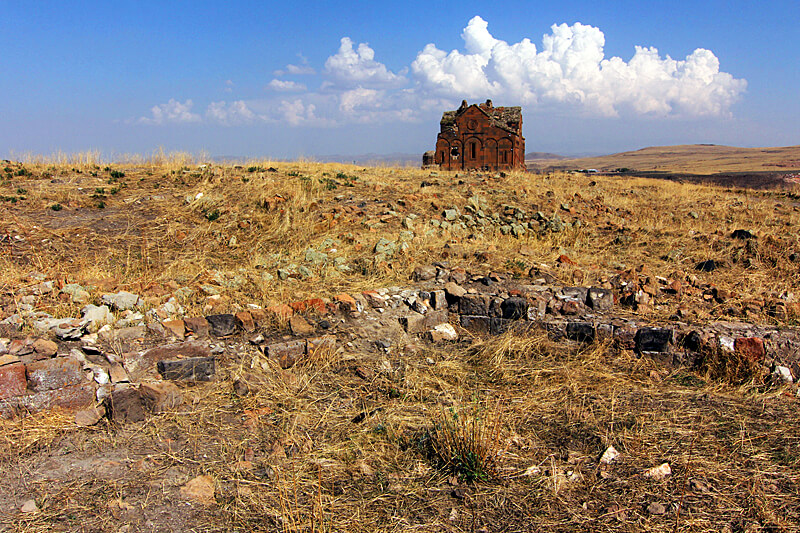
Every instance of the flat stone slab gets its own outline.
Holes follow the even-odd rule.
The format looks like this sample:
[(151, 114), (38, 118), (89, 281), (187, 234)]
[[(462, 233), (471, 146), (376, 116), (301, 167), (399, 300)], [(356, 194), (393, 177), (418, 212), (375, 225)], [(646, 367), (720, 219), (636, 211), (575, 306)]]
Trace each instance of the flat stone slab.
[(157, 363), (157, 370), (164, 380), (179, 381), (210, 381), (215, 374), (215, 357), (194, 357), (192, 358), (170, 360), (162, 360)]
[(80, 384), (86, 381), (82, 368), (82, 364), (77, 360), (70, 357), (55, 357), (57, 358), (48, 359), (32, 362), (27, 365), (27, 371), (30, 388), (34, 391), (39, 392), (47, 390), (52, 390)]

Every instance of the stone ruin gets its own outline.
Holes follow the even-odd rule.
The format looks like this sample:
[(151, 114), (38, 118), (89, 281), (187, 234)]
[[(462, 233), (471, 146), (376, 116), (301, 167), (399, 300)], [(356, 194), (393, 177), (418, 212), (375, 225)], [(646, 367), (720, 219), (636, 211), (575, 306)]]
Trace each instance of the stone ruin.
[(443, 170), (467, 170), (471, 169), (492, 171), (501, 170), (525, 170), (525, 140), (522, 134), (522, 116), (521, 107), (494, 107), (490, 99), (481, 104), (468, 105), (465, 99), (457, 110), (444, 112), (440, 125), (441, 130), (437, 137), (436, 150), (426, 152), (423, 156), (423, 168), (439, 168)]

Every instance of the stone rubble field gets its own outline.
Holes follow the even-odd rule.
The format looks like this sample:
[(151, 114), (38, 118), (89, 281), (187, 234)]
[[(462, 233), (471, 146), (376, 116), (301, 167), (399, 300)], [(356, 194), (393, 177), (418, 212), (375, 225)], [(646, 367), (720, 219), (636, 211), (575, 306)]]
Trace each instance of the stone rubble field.
[(798, 281), (800, 277), (800, 198), (792, 188), (754, 191), (613, 176), (457, 173), (276, 162), (231, 167), (160, 160), (130, 166), (6, 163), (1, 177), (0, 408), (0, 525), (11, 531), (352, 531), (487, 531), (574, 530), (791, 531), (800, 520), (800, 433), (796, 420), (800, 366)]

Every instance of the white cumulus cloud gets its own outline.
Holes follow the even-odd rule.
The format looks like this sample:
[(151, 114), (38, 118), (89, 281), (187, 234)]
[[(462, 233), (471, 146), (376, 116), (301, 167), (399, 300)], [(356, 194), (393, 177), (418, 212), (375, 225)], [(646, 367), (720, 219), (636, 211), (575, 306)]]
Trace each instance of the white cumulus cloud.
[(584, 113), (607, 116), (629, 113), (640, 115), (723, 116), (729, 114), (731, 106), (745, 90), (747, 82), (720, 71), (718, 58), (710, 50), (698, 49), (681, 61), (661, 56), (656, 48), (636, 47), (633, 57), (627, 62), (618, 57), (604, 58), (605, 36), (600, 29), (582, 23), (553, 25), (549, 34), (543, 36), (541, 52), (528, 38), (513, 44), (494, 38), (488, 30), (488, 23), (478, 16), (471, 19), (462, 34), (466, 50), (445, 52), (430, 43), (419, 52), (411, 67), (420, 92), (456, 99), (492, 97), (501, 102), (539, 108), (572, 108)]
[(316, 107), (314, 104), (307, 104), (298, 98), (293, 100), (284, 100), (280, 102), (278, 112), (279, 117), (290, 125), (297, 126), (308, 123), (314, 123), (317, 119), (314, 114)]
[(258, 117), (247, 105), (244, 101), (241, 100), (228, 103), (226, 101), (212, 102), (208, 107), (206, 111), (206, 118), (224, 125), (231, 125), (247, 123), (251, 122)]
[(376, 88), (385, 87), (398, 87), (404, 85), (407, 80), (401, 75), (392, 73), (384, 64), (374, 60), (375, 52), (367, 43), (361, 43), (354, 49), (352, 40), (347, 37), (343, 37), (340, 42), (340, 47), (337, 53), (326, 60), (324, 72), (334, 84), (349, 88), (360, 86)]
[[(474, 102), (492, 98), (497, 105), (522, 105), (525, 113), (552, 112), (566, 116), (712, 118), (729, 116), (733, 105), (746, 90), (747, 82), (720, 70), (720, 61), (712, 51), (701, 48), (678, 60), (647, 46), (635, 46), (631, 58), (605, 57), (605, 36), (599, 28), (580, 23), (554, 24), (537, 45), (529, 37), (511, 44), (490, 34), (488, 23), (477, 15), (462, 30), (463, 48), (445, 51), (432, 42), (417, 52), (410, 66), (394, 72), (380, 61), (370, 46), (342, 36), (338, 50), (327, 58), (322, 69), (312, 67), (304, 57), (280, 70), (266, 85), (268, 93), (260, 98), (209, 103), (203, 116), (192, 112), (193, 100), (167, 102), (153, 107), (150, 115), (131, 122), (148, 124), (207, 122), (229, 126), (256, 123), (278, 123), (295, 127), (332, 127), (350, 123), (387, 123), (430, 119), (464, 99)], [(303, 79), (304, 83), (280, 78), (285, 75), (317, 75)]]
[(285, 80), (273, 79), (267, 84), (267, 88), (274, 91), (283, 92), (302, 92), (307, 90), (306, 85), (301, 83)]
[(174, 99), (170, 99), (167, 103), (156, 105), (151, 108), (151, 117), (141, 117), (138, 122), (144, 124), (160, 125), (167, 123), (182, 123), (199, 122), (201, 119), (200, 115), (191, 112), (193, 105), (192, 99), (188, 99), (184, 102), (179, 102)]

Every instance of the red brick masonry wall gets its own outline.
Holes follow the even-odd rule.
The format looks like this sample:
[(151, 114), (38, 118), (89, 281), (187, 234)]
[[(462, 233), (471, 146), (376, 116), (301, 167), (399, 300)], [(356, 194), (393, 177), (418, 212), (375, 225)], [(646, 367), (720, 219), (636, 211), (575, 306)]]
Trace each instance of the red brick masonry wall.
[[(433, 155), (433, 163), (444, 170), (460, 170), (475, 169), (494, 170), (525, 169), (525, 140), (522, 134), (522, 116), (520, 107), (493, 107), (492, 102), (488, 99), (486, 103), (469, 105), (464, 101), (458, 110), (445, 112), (440, 123), (441, 130), (437, 138), (436, 149)], [(432, 163), (426, 158), (425, 164)]]

